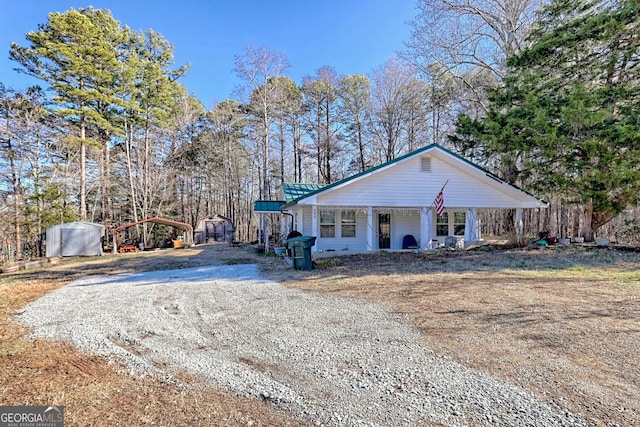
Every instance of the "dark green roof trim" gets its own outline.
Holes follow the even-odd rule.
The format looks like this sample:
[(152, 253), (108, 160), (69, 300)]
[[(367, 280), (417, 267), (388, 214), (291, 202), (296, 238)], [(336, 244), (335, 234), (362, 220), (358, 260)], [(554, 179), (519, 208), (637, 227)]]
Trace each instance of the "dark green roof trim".
[(287, 198), (286, 203), (280, 209), (286, 209), (296, 204), (303, 199), (325, 191), (374, 172), (409, 158), (434, 149), (438, 149), (458, 159), (472, 167), (484, 173), (489, 177), (497, 181), (508, 185), (546, 204), (543, 200), (520, 188), (502, 179), (480, 166), (472, 162), (458, 154), (438, 144), (434, 143), (413, 151), (389, 161), (368, 169), (359, 173), (327, 185), (309, 184), (294, 184), (310, 188), (317, 185), (317, 188), (290, 200)]
[(276, 213), (280, 212), (281, 208), (285, 203), (285, 201), (275, 201), (263, 200), (259, 200), (254, 202), (254, 212), (264, 212), (269, 213), (271, 212)]

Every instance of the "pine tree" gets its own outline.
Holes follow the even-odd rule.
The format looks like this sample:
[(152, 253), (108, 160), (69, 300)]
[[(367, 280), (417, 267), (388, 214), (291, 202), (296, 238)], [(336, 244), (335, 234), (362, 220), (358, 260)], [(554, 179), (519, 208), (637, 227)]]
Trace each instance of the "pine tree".
[(89, 8), (76, 10), (70, 9), (64, 13), (50, 13), (46, 24), (40, 25), (38, 31), (26, 33), (26, 37), (31, 45), (24, 47), (12, 42), (10, 57), (22, 66), (21, 71), (44, 81), (54, 90), (55, 114), (65, 118), (77, 129), (77, 134), (69, 138), (69, 142), (78, 145), (80, 169), (79, 212), (82, 221), (87, 219), (87, 205), (86, 201), (87, 185), (86, 181), (87, 173), (86, 168), (87, 146), (100, 146), (100, 134), (110, 134), (118, 131), (110, 122), (106, 115), (107, 107), (117, 102), (114, 88), (121, 69), (118, 57), (118, 48), (123, 41), (123, 33), (118, 22), (111, 16), (110, 12)]

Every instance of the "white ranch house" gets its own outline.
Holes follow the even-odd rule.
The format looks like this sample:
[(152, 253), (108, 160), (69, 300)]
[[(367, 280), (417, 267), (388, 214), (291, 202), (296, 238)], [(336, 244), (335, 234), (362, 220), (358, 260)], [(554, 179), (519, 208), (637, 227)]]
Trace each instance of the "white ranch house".
[[(271, 213), (282, 212), (282, 234), (286, 235), (293, 230), (318, 238), (311, 252), (353, 252), (403, 249), (405, 236), (413, 235), (419, 248), (424, 250), (452, 243), (465, 247), (481, 241), (477, 213), (480, 209), (516, 209), (516, 231), (522, 233), (522, 210), (548, 207), (545, 202), (504, 181), (482, 168), (437, 144), (433, 144), (340, 181), (324, 186), (309, 184), (284, 184), (284, 202), (256, 202), (256, 206), (270, 204)], [(437, 216), (434, 200), (444, 185), (444, 214)]]

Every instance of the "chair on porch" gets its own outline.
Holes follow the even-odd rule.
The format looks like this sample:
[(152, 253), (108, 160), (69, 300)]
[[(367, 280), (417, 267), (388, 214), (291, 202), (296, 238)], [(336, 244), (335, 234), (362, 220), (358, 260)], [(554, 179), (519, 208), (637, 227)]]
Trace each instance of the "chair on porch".
[(418, 249), (419, 247), (415, 238), (413, 235), (405, 235), (403, 239), (403, 249)]
[(445, 248), (455, 249), (457, 245), (457, 239), (453, 236), (447, 236), (445, 239)]

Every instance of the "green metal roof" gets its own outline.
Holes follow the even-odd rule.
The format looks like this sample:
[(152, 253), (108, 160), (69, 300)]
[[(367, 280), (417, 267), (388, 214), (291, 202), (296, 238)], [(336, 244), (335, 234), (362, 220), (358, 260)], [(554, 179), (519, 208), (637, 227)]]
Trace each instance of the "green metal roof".
[[(287, 208), (296, 204), (300, 200), (310, 196), (338, 186), (396, 163), (430, 150), (434, 149), (438, 149), (453, 156), (471, 166), (481, 171), (491, 178), (504, 183), (530, 196), (542, 201), (543, 200), (520, 188), (515, 185), (503, 180), (494, 174), (454, 152), (445, 148), (438, 144), (434, 143), (413, 151), (389, 161), (368, 169), (359, 173), (327, 185), (311, 184), (286, 184), (300, 187), (298, 195), (290, 200), (285, 188), (285, 194), (286, 204), (281, 208)], [(292, 193), (291, 196), (293, 196), (297, 193)], [(315, 186), (315, 190), (311, 188)]]
[(283, 189), (285, 197), (285, 201), (288, 203), (292, 201), (296, 200), (309, 194), (317, 191), (325, 187), (324, 185), (318, 184), (292, 183), (283, 183)]
[(254, 202), (254, 212), (273, 212), (275, 213), (280, 212), (280, 208), (285, 204), (285, 201), (275, 201), (263, 200), (259, 200)]

